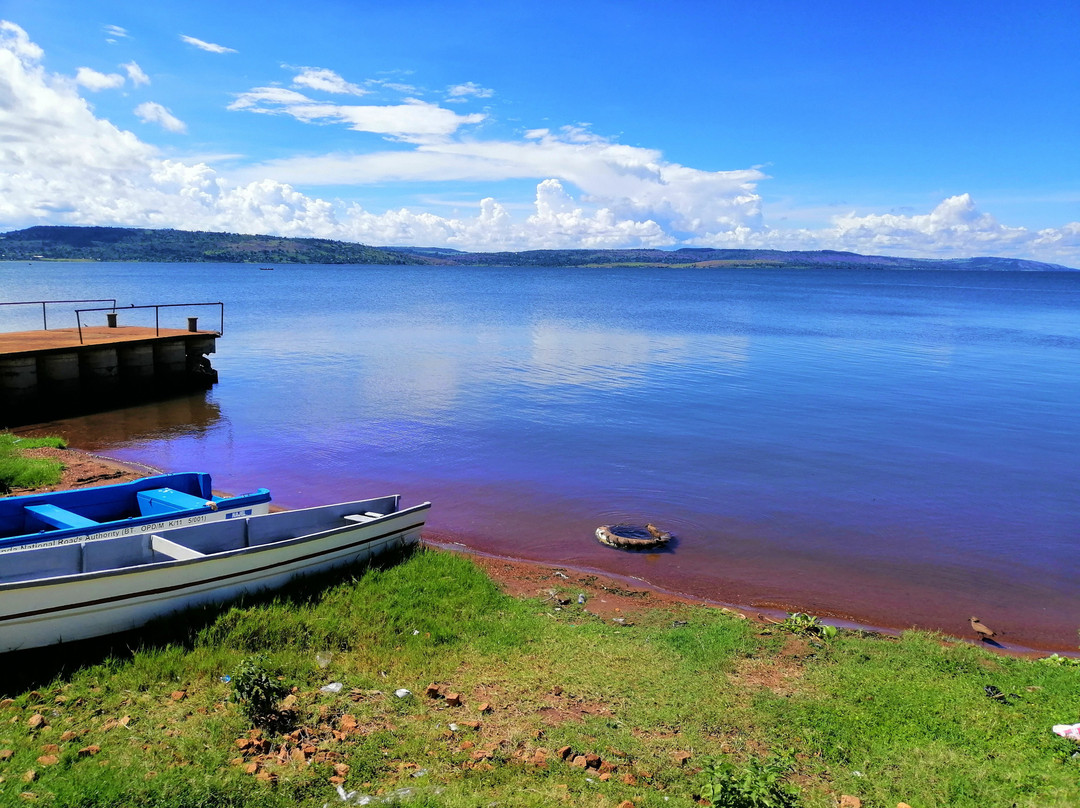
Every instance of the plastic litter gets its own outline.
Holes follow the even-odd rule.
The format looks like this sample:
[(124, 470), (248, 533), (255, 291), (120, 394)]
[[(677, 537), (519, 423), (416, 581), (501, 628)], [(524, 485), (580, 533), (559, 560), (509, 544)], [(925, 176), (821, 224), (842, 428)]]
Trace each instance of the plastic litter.
[(231, 676), (229, 675), (224, 675), (220, 677), (220, 681), (224, 683), (228, 683), (231, 682)]
[[(382, 795), (374, 795), (362, 794), (357, 791), (346, 792), (339, 784), (336, 788), (337, 793), (342, 803), (359, 806), (396, 804), (417, 796), (417, 790), (409, 787), (399, 788)], [(423, 793), (441, 794), (442, 788), (437, 788)], [(324, 803), (323, 808), (330, 808), (330, 803)]]
[(339, 693), (343, 688), (343, 683), (339, 682), (332, 682), (320, 688), (320, 692), (331, 693)]
[(414, 629), (412, 633), (414, 637), (415, 636), (420, 634), (419, 630)]
[(1068, 725), (1064, 724), (1055, 725), (1051, 728), (1054, 733), (1066, 738), (1076, 741), (1080, 741), (1080, 723)]
[(578, 604), (585, 604), (586, 600), (584, 593), (579, 593), (577, 600)]
[(316, 661), (319, 668), (326, 668), (330, 664), (333, 655), (329, 653), (316, 653)]
[(405, 688), (401, 688), (394, 691), (395, 696), (399, 698), (404, 698), (407, 696), (412, 695), (411, 691)]

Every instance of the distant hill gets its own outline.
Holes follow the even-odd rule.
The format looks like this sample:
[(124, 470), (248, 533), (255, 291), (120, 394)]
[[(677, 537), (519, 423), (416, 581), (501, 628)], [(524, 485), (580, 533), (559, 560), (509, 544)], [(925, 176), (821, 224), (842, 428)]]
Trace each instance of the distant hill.
[(517, 252), (471, 253), (445, 249), (392, 247), (384, 247), (388, 251), (413, 256), (433, 263), (459, 265), (556, 267), (623, 266), (809, 268), (930, 269), (1052, 271), (1072, 271), (1070, 267), (1021, 259), (986, 257), (955, 259), (925, 259), (863, 255), (855, 253), (828, 250), (812, 251), (792, 251), (740, 249), (684, 248), (676, 250), (640, 249), (573, 250), (540, 250)]
[(406, 264), (531, 267), (602, 267), (625, 266), (687, 267), (926, 269), (1041, 271), (1076, 271), (1064, 266), (1012, 258), (980, 257), (957, 259), (922, 259), (864, 255), (838, 251), (793, 251), (738, 249), (686, 248), (671, 251), (654, 249), (550, 250), (482, 253), (432, 247), (378, 247), (321, 239), (174, 230), (101, 227), (39, 226), (0, 235), (0, 260), (76, 260), (170, 262), (221, 262), (267, 264)]
[(359, 244), (312, 238), (284, 238), (273, 236), (173, 230), (106, 227), (39, 226), (0, 235), (0, 260), (73, 260), (171, 262), (215, 262), (277, 264), (416, 264), (425, 262), (402, 253), (392, 253)]

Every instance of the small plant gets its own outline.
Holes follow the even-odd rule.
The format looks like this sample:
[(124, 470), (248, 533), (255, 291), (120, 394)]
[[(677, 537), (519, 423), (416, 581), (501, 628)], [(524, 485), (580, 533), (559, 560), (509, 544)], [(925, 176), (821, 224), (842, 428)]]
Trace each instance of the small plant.
[(798, 793), (783, 780), (794, 768), (793, 755), (789, 752), (763, 761), (753, 757), (741, 768), (726, 758), (709, 761), (703, 769), (705, 782), (701, 789), (701, 797), (719, 808), (791, 808), (798, 804)]
[(0, 433), (0, 494), (6, 494), (15, 488), (32, 488), (55, 484), (60, 481), (63, 466), (58, 460), (47, 458), (30, 458), (23, 455), (24, 450), (42, 447), (65, 448), (67, 442), (58, 437), (38, 438), (20, 438), (10, 433)]
[(248, 717), (257, 724), (268, 724), (275, 715), (277, 702), (290, 692), (290, 688), (269, 673), (266, 666), (268, 662), (263, 654), (244, 658), (241, 662), (232, 678), (234, 696)]
[(1068, 667), (1080, 667), (1080, 658), (1064, 657), (1054, 653), (1048, 657), (1040, 658), (1037, 661), (1043, 664), (1050, 665)]
[(820, 623), (819, 618), (808, 614), (796, 612), (788, 615), (786, 619), (779, 624), (781, 628), (794, 634), (801, 634), (814, 635), (826, 640), (834, 638), (838, 632), (837, 627)]

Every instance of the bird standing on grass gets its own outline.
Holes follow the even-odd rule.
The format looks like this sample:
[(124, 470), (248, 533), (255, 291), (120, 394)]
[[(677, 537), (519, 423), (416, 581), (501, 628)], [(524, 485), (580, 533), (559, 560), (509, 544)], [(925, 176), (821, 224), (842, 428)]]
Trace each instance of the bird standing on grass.
[(985, 641), (996, 636), (996, 633), (980, 621), (979, 618), (972, 616), (969, 620), (972, 630), (979, 636), (981, 640)]

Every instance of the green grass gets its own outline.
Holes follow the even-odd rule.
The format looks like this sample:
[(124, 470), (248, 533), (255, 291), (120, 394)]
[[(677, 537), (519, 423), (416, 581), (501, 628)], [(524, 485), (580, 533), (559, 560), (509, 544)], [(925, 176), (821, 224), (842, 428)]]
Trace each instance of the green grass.
[[(572, 606), (505, 597), (467, 558), (424, 550), (393, 566), (356, 572), (354, 577), (305, 583), (282, 595), (170, 621), (144, 631), (142, 648), (79, 661), (66, 652), (54, 656), (54, 674), (39, 666), (35, 684), (2, 690), (13, 701), (0, 704), (0, 747), (13, 753), (0, 763), (0, 804), (19, 804), (27, 792), (41, 805), (159, 808), (189, 806), (320, 808), (341, 803), (330, 780), (343, 764), (345, 790), (386, 796), (410, 788), (409, 806), (616, 806), (625, 799), (641, 806), (675, 808), (696, 805), (712, 761), (730, 761), (752, 781), (774, 757), (794, 752), (794, 773), (785, 781), (807, 808), (835, 806), (841, 794), (854, 794), (871, 806), (1063, 806), (1080, 804), (1080, 747), (1051, 734), (1051, 724), (1077, 721), (1080, 669), (1006, 657), (918, 632), (885, 639), (844, 632), (827, 642), (756, 625), (716, 609), (688, 606), (636, 615), (631, 626), (613, 625)], [(261, 731), (275, 757), (259, 764), (265, 781), (243, 768), (255, 759), (237, 747), (254, 729), (228, 678), (254, 656), (294, 691), (278, 725)], [(594, 753), (616, 768), (605, 782), (597, 770), (572, 767), (554, 754), (565, 745), (578, 754)], [(461, 707), (424, 695), (430, 682), (461, 695)], [(1008, 705), (985, 696), (986, 684), (1019, 696)], [(287, 753), (306, 743), (318, 752), (300, 763)], [(528, 762), (540, 747), (548, 751), (544, 767)], [(344, 683), (338, 694), (320, 690), (329, 682)], [(35, 713), (45, 717), (45, 727), (30, 728)], [(34, 666), (8, 659), (8, 669)]]
[(52, 485), (60, 481), (63, 467), (59, 461), (45, 458), (29, 458), (22, 455), (23, 450), (44, 447), (66, 448), (66, 440), (58, 437), (30, 438), (20, 438), (10, 433), (0, 433), (0, 494), (5, 494), (16, 488), (28, 488)]

